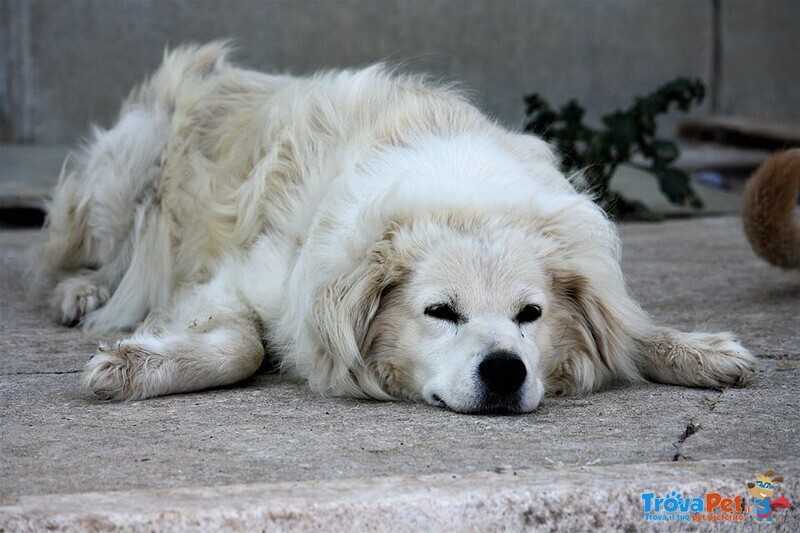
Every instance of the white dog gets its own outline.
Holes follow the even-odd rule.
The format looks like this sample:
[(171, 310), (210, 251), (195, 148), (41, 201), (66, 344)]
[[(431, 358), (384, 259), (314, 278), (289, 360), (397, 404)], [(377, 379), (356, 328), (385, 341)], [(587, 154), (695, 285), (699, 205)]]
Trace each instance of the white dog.
[(249, 377), (260, 367), (266, 351), (279, 360), (282, 371), (324, 394), (420, 401), (462, 412), (530, 412), (546, 394), (586, 393), (618, 380), (649, 379), (664, 383), (711, 387), (743, 384), (755, 368), (754, 358), (728, 334), (684, 333), (654, 325), (625, 291), (615, 228), (588, 196), (575, 191), (544, 141), (500, 128), (454, 91), (419, 78), (391, 74), (381, 67), (327, 73), (307, 78), (263, 74), (237, 68), (226, 60), (226, 47), (219, 43), (169, 52), (155, 75), (130, 94), (113, 129), (96, 132), (85, 153), (66, 169), (55, 192), (38, 258), (37, 284), (50, 292), (64, 323), (99, 332), (138, 329), (113, 347), (101, 346), (85, 368), (85, 385), (100, 399), (136, 399), (226, 385)]

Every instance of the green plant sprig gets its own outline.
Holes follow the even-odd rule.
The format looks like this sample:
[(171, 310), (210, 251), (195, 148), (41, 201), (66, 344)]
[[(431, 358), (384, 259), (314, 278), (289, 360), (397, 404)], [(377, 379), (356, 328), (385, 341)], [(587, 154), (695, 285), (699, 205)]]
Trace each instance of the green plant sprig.
[[(600, 204), (613, 219), (637, 219), (654, 220), (660, 218), (640, 202), (631, 200), (610, 189), (610, 181), (619, 165), (629, 165), (654, 175), (662, 192), (673, 204), (698, 208), (703, 206), (701, 199), (691, 187), (689, 178), (683, 171), (671, 165), (679, 157), (679, 149), (673, 141), (656, 137), (656, 117), (669, 111), (673, 104), (682, 111), (688, 111), (693, 104), (702, 102), (705, 94), (703, 83), (699, 79), (679, 78), (662, 86), (652, 93), (635, 99), (635, 104), (624, 110), (618, 110), (602, 117), (603, 129), (590, 128), (583, 121), (585, 110), (574, 99), (569, 101), (556, 112), (540, 94), (525, 96), (527, 121), (524, 131), (533, 133), (554, 144), (561, 155), (563, 169), (567, 172), (581, 171)], [(637, 155), (648, 164), (635, 163), (630, 160)]]

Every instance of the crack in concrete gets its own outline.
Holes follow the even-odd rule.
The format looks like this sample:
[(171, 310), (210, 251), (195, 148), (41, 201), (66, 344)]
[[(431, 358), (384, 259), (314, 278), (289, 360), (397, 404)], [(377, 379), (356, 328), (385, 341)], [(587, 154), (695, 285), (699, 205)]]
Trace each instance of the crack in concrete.
[(80, 370), (67, 370), (65, 371), (32, 371), (26, 372), (22, 371), (18, 372), (0, 372), (0, 376), (26, 375), (52, 375), (71, 374), (75, 374), (80, 372)]
[(684, 455), (681, 449), (684, 443), (693, 435), (699, 431), (702, 427), (698, 419), (712, 412), (721, 401), (724, 391), (721, 391), (715, 395), (711, 395), (703, 396), (700, 401), (700, 405), (706, 408), (706, 411), (699, 414), (696, 417), (692, 415), (685, 416), (686, 422), (683, 432), (679, 436), (675, 444), (676, 452), (671, 461), (690, 461), (693, 459)]
[(689, 421), (686, 426), (682, 434), (680, 435), (676, 444), (677, 451), (676, 452), (672, 459), (674, 461), (683, 461), (690, 460), (692, 459), (683, 455), (680, 450), (684, 442), (692, 435), (696, 433), (701, 428), (700, 424), (693, 421)]
[(800, 360), (800, 354), (780, 353), (778, 354), (761, 354), (757, 355), (757, 359), (776, 360), (786, 360), (793, 361)]

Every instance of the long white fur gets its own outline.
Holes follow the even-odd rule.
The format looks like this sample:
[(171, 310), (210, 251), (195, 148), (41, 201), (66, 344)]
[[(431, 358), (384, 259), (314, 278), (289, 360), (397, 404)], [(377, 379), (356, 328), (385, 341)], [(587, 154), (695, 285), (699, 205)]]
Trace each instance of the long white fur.
[[(550, 148), (539, 139), (510, 132), (491, 122), (455, 91), (413, 76), (394, 74), (382, 67), (324, 73), (308, 78), (268, 75), (237, 68), (227, 60), (223, 42), (169, 52), (159, 70), (127, 99), (114, 128), (95, 132), (82, 154), (66, 167), (49, 209), (47, 229), (38, 250), (35, 286), (52, 295), (52, 305), (65, 323), (79, 322), (89, 332), (138, 330), (113, 347), (102, 347), (86, 367), (85, 383), (96, 396), (118, 399), (140, 398), (234, 383), (254, 373), (264, 356), (263, 345), (280, 360), (282, 369), (324, 394), (420, 400), (435, 404), (430, 387), (453, 388), (450, 408), (473, 410), (469, 377), (440, 378), (461, 363), (445, 362), (425, 376), (425, 334), (389, 341), (391, 328), (415, 328), (410, 289), (382, 301), (382, 294), (405, 279), (434, 252), (432, 243), (464, 238), (475, 262), (508, 257), (510, 265), (536, 264), (542, 275), (529, 279), (549, 310), (538, 329), (511, 332), (502, 313), (486, 314), (482, 332), (462, 329), (472, 352), (512, 344), (522, 352), (531, 377), (521, 411), (534, 409), (546, 388), (553, 393), (590, 392), (613, 381), (645, 378), (672, 383), (717, 387), (744, 382), (754, 368), (753, 357), (727, 334), (686, 334), (655, 326), (626, 292), (619, 264), (620, 248), (615, 229), (589, 197), (576, 191), (561, 174)], [(452, 271), (452, 283), (473, 283), (464, 277), (475, 265)], [(486, 234), (509, 249), (487, 250)], [(513, 298), (511, 281), (497, 290)], [(493, 346), (479, 344), (491, 329)], [(420, 292), (433, 283), (417, 279)]]

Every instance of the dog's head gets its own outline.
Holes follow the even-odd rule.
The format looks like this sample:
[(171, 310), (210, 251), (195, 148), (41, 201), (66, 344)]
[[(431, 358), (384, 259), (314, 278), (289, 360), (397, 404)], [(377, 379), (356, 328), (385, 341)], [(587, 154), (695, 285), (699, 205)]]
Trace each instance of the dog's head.
[(547, 273), (535, 258), (545, 252), (547, 243), (505, 220), (479, 220), (452, 214), (415, 222), (399, 229), (394, 236), (395, 260), (404, 265), (404, 277), (385, 290), (365, 343), (365, 359), (390, 393), (416, 399), (461, 412), (525, 412), (537, 407), (544, 393), (541, 359), (551, 347), (549, 311), (552, 297)]
[[(346, 243), (342, 250), (330, 249), (317, 257), (347, 257), (347, 266), (338, 266), (339, 275), (319, 291), (310, 316), (318, 351), (311, 385), (333, 394), (404, 398), (463, 412), (529, 412), (539, 404), (548, 386), (555, 393), (568, 390), (588, 391), (613, 375), (635, 375), (635, 370), (617, 355), (625, 350), (626, 336), (618, 324), (634, 324), (639, 314), (614, 292), (623, 286), (616, 234), (600, 208), (589, 199), (575, 193), (535, 138), (517, 135), (519, 158), (481, 138), (427, 139), (411, 148), (381, 151), (373, 163), (363, 164), (370, 179), (361, 178), (348, 194), (364, 194), (373, 185), (378, 192), (355, 224), (340, 210), (325, 215), (342, 219), (319, 225), (323, 228), (353, 227), (351, 250), (345, 241), (319, 236), (319, 243)], [(384, 226), (391, 221), (380, 238), (364, 230)], [(363, 243), (372, 243), (368, 254), (351, 253)], [(577, 366), (566, 368), (561, 357), (581, 360)], [(381, 185), (384, 181), (394, 184), (389, 192)]]
[(333, 283), (317, 302), (314, 327), (333, 360), (344, 361), (351, 386), (367, 391), (381, 390), (391, 395), (463, 412), (499, 412), (518, 413), (532, 411), (544, 396), (543, 363), (553, 349), (557, 325), (563, 322), (563, 310), (559, 305), (552, 272), (546, 267), (546, 259), (556, 253), (554, 242), (529, 228), (527, 222), (509, 217), (464, 216), (460, 213), (439, 213), (394, 224), (372, 250), (362, 266)]

